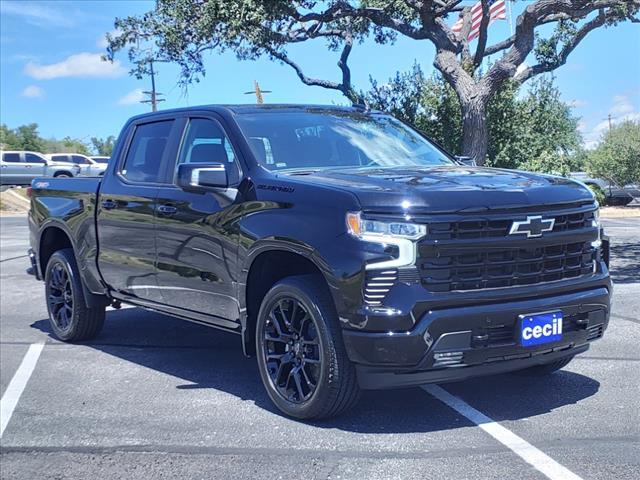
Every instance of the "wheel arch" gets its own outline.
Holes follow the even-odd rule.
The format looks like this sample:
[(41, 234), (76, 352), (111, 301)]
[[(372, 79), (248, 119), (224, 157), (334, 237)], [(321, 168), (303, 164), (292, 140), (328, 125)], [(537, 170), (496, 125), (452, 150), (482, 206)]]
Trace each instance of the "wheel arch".
[(87, 288), (85, 277), (86, 273), (80, 266), (77, 256), (77, 249), (73, 236), (64, 223), (55, 220), (51, 220), (42, 226), (38, 239), (38, 246), (37, 257), (42, 277), (44, 278), (46, 268), (50, 258), (57, 251), (67, 248), (71, 249), (79, 269), (81, 282), (87, 307), (100, 306), (106, 306), (109, 302), (106, 296), (93, 293)]
[(251, 357), (255, 352), (255, 344), (254, 340), (257, 315), (262, 299), (267, 292), (275, 283), (289, 276), (310, 274), (315, 275), (322, 279), (331, 296), (333, 280), (333, 276), (327, 266), (310, 246), (279, 240), (270, 240), (262, 242), (253, 249), (247, 257), (243, 268), (238, 291), (238, 297), (240, 305), (243, 346), (244, 354)]

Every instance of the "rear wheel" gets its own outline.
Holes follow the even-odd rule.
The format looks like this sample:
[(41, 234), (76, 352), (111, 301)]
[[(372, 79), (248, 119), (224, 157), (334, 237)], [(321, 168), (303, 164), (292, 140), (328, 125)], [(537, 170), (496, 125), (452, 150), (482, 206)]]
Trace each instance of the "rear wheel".
[(574, 356), (570, 356), (547, 364), (539, 365), (525, 369), (514, 372), (513, 373), (518, 375), (525, 376), (545, 376), (553, 373), (563, 368), (570, 363)]
[(72, 249), (64, 249), (55, 252), (51, 257), (47, 265), (45, 273), (45, 287), (50, 324), (56, 336), (63, 341), (71, 342), (87, 340), (96, 336), (102, 328), (105, 316), (105, 307), (94, 307), (90, 308), (86, 306), (83, 288), (74, 255)]
[(278, 408), (287, 415), (301, 419), (316, 419), (338, 415), (356, 404), (360, 393), (354, 367), (349, 360), (345, 351), (334, 305), (321, 279), (311, 274), (286, 278), (277, 283), (265, 296), (258, 315), (256, 334), (256, 342), (259, 370), (268, 395)]

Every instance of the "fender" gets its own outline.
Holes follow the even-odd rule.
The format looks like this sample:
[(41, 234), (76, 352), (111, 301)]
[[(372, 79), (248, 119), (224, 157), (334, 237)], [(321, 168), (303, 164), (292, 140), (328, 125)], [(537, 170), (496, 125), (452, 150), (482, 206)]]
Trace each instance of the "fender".
[[(39, 227), (37, 236), (36, 251), (35, 250), (36, 257), (43, 280), (44, 278), (44, 271), (47, 265), (42, 265), (40, 261), (40, 248), (44, 232), (49, 228), (55, 228), (61, 230), (66, 236), (72, 246), (73, 252), (80, 274), (85, 300), (87, 307), (102, 306), (108, 305), (110, 301), (106, 296), (100, 293), (93, 293), (103, 291), (101, 282), (93, 276), (83, 260), (77, 256), (78, 248), (77, 243), (73, 234), (66, 223), (57, 218), (48, 218)], [(96, 286), (99, 289), (95, 290)]]
[(242, 266), (237, 285), (237, 295), (240, 312), (241, 333), (243, 338), (243, 348), (245, 355), (249, 356), (247, 346), (253, 342), (253, 338), (246, 338), (248, 317), (247, 312), (247, 293), (246, 289), (248, 277), (251, 267), (258, 256), (263, 253), (277, 251), (297, 254), (307, 259), (320, 271), (328, 285), (335, 305), (339, 309), (341, 298), (338, 291), (338, 282), (328, 264), (321, 256), (313, 246), (295, 239), (271, 236), (257, 241), (253, 244), (242, 261)]

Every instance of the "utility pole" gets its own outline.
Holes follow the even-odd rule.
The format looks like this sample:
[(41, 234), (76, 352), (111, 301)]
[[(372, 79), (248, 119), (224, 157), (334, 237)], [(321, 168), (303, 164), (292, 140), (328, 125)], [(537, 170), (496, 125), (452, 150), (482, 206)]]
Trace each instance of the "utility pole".
[(613, 120), (617, 119), (611, 115), (613, 114), (608, 114), (608, 116), (603, 120), (607, 120), (608, 122), (608, 128), (609, 132), (611, 132), (613, 124)]
[(152, 112), (157, 112), (157, 103), (165, 101), (165, 99), (158, 98), (164, 94), (156, 92), (155, 79), (155, 74), (153, 66), (153, 60), (149, 60), (150, 68), (150, 72), (152, 87), (151, 91), (143, 91), (144, 94), (149, 96), (150, 98), (146, 100), (142, 100), (141, 103), (150, 103), (152, 108)]
[(262, 104), (264, 103), (263, 94), (266, 93), (271, 93), (271, 91), (267, 90), (262, 90), (259, 85), (257, 81), (254, 80), (254, 90), (246, 92), (243, 93), (246, 94), (255, 94), (256, 98), (256, 103), (258, 104)]

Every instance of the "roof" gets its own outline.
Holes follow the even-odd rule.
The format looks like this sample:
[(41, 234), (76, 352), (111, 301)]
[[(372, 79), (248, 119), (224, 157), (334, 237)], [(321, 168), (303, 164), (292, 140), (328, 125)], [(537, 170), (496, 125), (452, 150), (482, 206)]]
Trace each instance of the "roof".
[[(225, 111), (234, 114), (248, 114), (272, 112), (278, 111), (285, 112), (339, 112), (346, 113), (350, 112), (357, 113), (363, 113), (365, 110), (361, 107), (329, 105), (297, 104), (212, 104), (208, 105), (194, 106), (163, 110), (138, 115), (132, 118), (138, 119), (164, 115), (175, 113), (175, 114), (196, 111), (208, 110), (217, 111)], [(384, 113), (376, 110), (371, 110), (367, 113)]]

